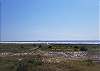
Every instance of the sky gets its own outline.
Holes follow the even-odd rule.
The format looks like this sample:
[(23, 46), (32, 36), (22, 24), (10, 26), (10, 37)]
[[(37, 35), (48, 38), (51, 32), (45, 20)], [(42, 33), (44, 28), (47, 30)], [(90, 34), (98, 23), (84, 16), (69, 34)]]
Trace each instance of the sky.
[(24, 41), (41, 40), (99, 40), (100, 35), (99, 28), (100, 25), (99, 20), (99, 0), (0, 0), (1, 4), (0, 11), (1, 9), (1, 40), (4, 41)]

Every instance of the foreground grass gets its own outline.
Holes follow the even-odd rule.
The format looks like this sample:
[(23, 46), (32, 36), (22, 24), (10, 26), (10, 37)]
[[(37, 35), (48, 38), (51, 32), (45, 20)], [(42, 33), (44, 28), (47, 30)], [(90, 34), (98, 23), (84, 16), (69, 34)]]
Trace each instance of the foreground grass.
[[(31, 59), (27, 59), (20, 61), (19, 61), (15, 59), (7, 59), (1, 58), (0, 61), (0, 71), (100, 71), (100, 64), (99, 63), (95, 63), (90, 60), (84, 60), (80, 61), (76, 60), (78, 61), (74, 60), (70, 60), (66, 61), (62, 62), (64, 61), (57, 63), (44, 63), (40, 60), (32, 58)], [(20, 64), (25, 64), (22, 66), (26, 69), (24, 70), (22, 70), (18, 69)]]

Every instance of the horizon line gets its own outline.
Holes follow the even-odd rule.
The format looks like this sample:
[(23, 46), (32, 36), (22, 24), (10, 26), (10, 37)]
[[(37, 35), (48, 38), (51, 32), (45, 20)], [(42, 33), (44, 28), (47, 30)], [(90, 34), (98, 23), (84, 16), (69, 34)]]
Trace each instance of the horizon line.
[(16, 40), (12, 41), (14, 40), (3, 41), (1, 40), (0, 42), (100, 42), (100, 40), (33, 40), (27, 41), (29, 40), (24, 41), (20, 40), (14, 41)]

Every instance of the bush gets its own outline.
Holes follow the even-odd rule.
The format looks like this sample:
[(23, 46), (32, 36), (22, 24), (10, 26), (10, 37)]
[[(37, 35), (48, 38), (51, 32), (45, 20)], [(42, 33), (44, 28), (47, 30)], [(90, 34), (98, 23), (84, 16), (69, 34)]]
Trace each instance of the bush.
[(87, 51), (87, 48), (83, 47), (82, 48), (81, 46), (80, 51)]
[(53, 47), (49, 45), (48, 48), (52, 48)]
[(78, 46), (74, 46), (74, 51), (78, 51), (79, 49), (79, 47)]
[(42, 63), (40, 60), (32, 59), (33, 60), (29, 60), (28, 63), (30, 63), (34, 65), (41, 65)]

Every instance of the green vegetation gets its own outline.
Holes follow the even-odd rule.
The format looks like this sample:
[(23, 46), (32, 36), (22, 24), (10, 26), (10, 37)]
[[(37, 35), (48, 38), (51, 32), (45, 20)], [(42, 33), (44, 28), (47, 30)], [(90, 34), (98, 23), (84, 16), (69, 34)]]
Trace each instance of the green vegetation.
[(69, 44), (54, 44), (56, 45), (52, 44), (51, 45), (43, 46), (42, 45), (40, 49), (46, 51), (66, 51), (64, 52), (69, 51), (100, 51), (100, 46), (99, 45), (95, 45), (89, 44), (91, 45), (85, 44), (87, 45), (83, 44), (71, 44), (73, 45)]
[(0, 52), (8, 51), (11, 52), (21, 52), (34, 48), (39, 47), (40, 50), (51, 51), (96, 51), (94, 50), (99, 51), (100, 51), (100, 46), (99, 45), (95, 45), (89, 44), (91, 45), (85, 44), (71, 44), (73, 45), (69, 44), (49, 44), (51, 45), (43, 44), (0, 44)]
[[(43, 57), (42, 53), (49, 52), (49, 51), (58, 52), (67, 52), (67, 51), (71, 52), (69, 51), (73, 52), (82, 51), (91, 52), (91, 53), (95, 51), (95, 52), (100, 51), (100, 45), (92, 45), (76, 44), (78, 45), (72, 44), (74, 45), (68, 44), (69, 45), (65, 44), (49, 44), (51, 45), (43, 44), (0, 44), (0, 53), (5, 52), (19, 53), (24, 52), (28, 52), (28, 53), (33, 51), (34, 55), (20, 56), (13, 56), (9, 57), (9, 56), (4, 57), (0, 57), (0, 71), (100, 71), (100, 64), (98, 61), (97, 63), (90, 59), (84, 60), (69, 60), (53, 63), (54, 62), (48, 63), (47, 61), (47, 63), (42, 61)], [(48, 58), (46, 57), (44, 56), (44, 58)], [(36, 48), (38, 49), (35, 49)]]
[[(91, 60), (87, 60), (77, 61), (73, 60), (75, 61), (72, 60), (69, 60), (65, 62), (55, 63), (44, 63), (41, 61), (37, 59), (38, 60), (34, 59), (31, 59), (19, 61), (15, 59), (9, 59), (3, 60), (5, 59), (0, 59), (0, 71), (20, 71), (24, 70), (25, 71), (99, 71), (100, 65), (100, 64), (92, 62)], [(21, 69), (21, 68), (25, 68), (26, 69)]]

